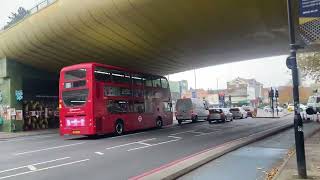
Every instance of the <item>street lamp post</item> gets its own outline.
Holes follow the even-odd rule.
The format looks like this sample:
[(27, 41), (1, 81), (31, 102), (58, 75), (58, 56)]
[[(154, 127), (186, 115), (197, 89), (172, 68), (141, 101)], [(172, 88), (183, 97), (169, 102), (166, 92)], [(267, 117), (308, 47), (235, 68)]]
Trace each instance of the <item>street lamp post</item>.
[(305, 157), (304, 136), (302, 119), (300, 114), (299, 101), (299, 84), (297, 62), (296, 54), (299, 47), (296, 43), (295, 36), (295, 32), (293, 19), (292, 8), (292, 0), (287, 0), (288, 23), (289, 34), (290, 46), (290, 55), (287, 59), (287, 64), (288, 68), (292, 70), (293, 89), (294, 111), (294, 128), (295, 136), (296, 154), (298, 173), (299, 177), (305, 179), (307, 178), (306, 163)]

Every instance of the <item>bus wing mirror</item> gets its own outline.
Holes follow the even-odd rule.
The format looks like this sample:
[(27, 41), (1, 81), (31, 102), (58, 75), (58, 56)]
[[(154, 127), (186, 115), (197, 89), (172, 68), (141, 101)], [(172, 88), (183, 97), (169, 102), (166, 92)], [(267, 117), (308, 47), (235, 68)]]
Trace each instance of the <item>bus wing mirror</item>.
[(171, 109), (172, 107), (173, 106), (171, 102), (168, 103), (168, 104)]

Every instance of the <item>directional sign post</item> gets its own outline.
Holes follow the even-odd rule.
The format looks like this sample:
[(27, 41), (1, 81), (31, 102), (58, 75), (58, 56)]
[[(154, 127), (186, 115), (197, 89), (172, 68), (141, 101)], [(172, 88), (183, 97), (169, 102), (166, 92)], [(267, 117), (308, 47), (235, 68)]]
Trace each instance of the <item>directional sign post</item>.
[[(296, 53), (299, 47), (296, 43), (295, 34), (295, 30), (292, 9), (292, 1), (294, 0), (287, 0), (288, 22), (289, 33), (290, 45), (290, 55), (287, 59), (287, 64), (288, 68), (292, 70), (293, 89), (294, 111), (294, 126), (295, 138), (296, 152), (297, 162), (298, 174), (300, 178), (305, 179), (307, 178), (306, 163), (305, 157), (304, 136), (302, 119), (300, 114), (299, 99), (299, 82)], [(310, 0), (301, 0), (299, 1), (303, 4), (308, 1)], [(300, 12), (302, 12), (301, 9)], [(317, 1), (319, 0), (314, 0)]]

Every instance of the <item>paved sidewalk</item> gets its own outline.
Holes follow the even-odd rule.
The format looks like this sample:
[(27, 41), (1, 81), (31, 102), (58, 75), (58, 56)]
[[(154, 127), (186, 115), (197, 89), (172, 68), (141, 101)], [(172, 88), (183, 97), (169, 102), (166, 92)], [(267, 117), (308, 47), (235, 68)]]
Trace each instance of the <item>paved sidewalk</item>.
[[(267, 117), (272, 118), (273, 116), (272, 117), (272, 112), (266, 112), (262, 109), (258, 109), (257, 116), (257, 118), (263, 118)], [(278, 116), (277, 115), (277, 114), (275, 111), (274, 117), (284, 117), (285, 116), (290, 115), (293, 113), (286, 111), (288, 110), (283, 110), (283, 111), (278, 113)]]
[[(308, 179), (316, 179), (320, 180), (320, 131), (319, 131), (311, 137), (306, 140), (305, 143), (306, 156), (307, 168)], [(276, 179), (279, 180), (288, 180), (299, 179), (297, 175), (297, 170), (296, 155), (294, 152), (292, 155), (285, 165)]]
[(10, 133), (4, 132), (0, 132), (0, 140), (2, 140), (14, 138), (28, 136), (32, 136), (48, 134), (56, 134), (58, 133), (58, 129), (47, 129), (43, 130), (39, 130), (29, 131), (16, 132)]
[[(177, 179), (180, 180), (235, 180), (233, 179), (242, 180), (260, 180), (271, 179), (268, 172), (275, 167), (279, 167), (283, 160), (283, 159), (287, 157), (287, 153), (294, 145), (294, 132), (293, 128), (269, 137), (243, 147), (239, 149), (229, 153), (198, 168)], [(320, 124), (315, 122), (304, 123), (305, 136), (309, 136), (315, 132), (315, 131), (320, 129)]]

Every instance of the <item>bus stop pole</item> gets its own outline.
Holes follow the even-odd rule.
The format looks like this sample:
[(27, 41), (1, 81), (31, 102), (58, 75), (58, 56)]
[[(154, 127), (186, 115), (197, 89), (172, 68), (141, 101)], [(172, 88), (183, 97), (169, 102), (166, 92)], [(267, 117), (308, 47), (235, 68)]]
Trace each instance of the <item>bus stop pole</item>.
[(290, 55), (287, 60), (287, 66), (291, 69), (292, 73), (293, 87), (294, 112), (294, 130), (295, 136), (296, 156), (297, 162), (298, 174), (300, 178), (305, 179), (307, 178), (306, 164), (305, 155), (304, 136), (302, 119), (300, 114), (299, 99), (299, 82), (296, 53), (298, 48), (298, 47), (296, 43), (295, 36), (295, 30), (292, 11), (292, 0), (287, 0), (288, 23), (289, 34), (290, 46)]

